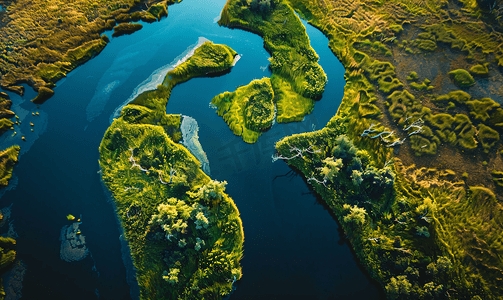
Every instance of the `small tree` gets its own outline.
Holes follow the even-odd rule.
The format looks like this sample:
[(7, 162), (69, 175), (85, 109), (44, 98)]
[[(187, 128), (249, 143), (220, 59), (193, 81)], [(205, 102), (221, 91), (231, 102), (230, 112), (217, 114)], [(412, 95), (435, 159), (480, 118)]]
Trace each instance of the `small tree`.
[(347, 205), (349, 204), (343, 204), (343, 209), (348, 212), (343, 218), (344, 223), (348, 224), (350, 227), (355, 228), (361, 228), (365, 222), (367, 213), (366, 212), (365, 208), (361, 208), (355, 205), (353, 206)]
[(343, 165), (342, 159), (336, 159), (333, 157), (329, 157), (323, 160), (324, 166), (320, 168), (317, 169), (320, 170), (322, 175), (328, 180), (332, 181), (334, 177), (338, 174)]
[(408, 278), (404, 275), (400, 275), (402, 276), (392, 277), (390, 282), (386, 285), (386, 290), (389, 298), (393, 300), (396, 299), (408, 299), (411, 291), (412, 286), (407, 279)]
[(163, 272), (163, 279), (169, 283), (171, 284), (175, 284), (178, 283), (178, 275), (180, 271), (179, 269), (175, 268), (174, 268), (170, 270), (169, 273), (166, 271)]

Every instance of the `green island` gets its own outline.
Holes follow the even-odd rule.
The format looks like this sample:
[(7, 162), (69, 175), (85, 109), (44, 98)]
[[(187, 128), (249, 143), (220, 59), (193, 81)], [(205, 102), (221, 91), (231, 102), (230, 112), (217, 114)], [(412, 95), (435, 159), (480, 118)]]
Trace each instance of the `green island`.
[(241, 268), (239, 262), (242, 256), (244, 236), (242, 224), (237, 207), (225, 191), (226, 182), (213, 181), (201, 169), (201, 164), (189, 150), (179, 143), (182, 136), (186, 136), (183, 119), (188, 117), (177, 115), (166, 115), (165, 110), (172, 88), (178, 84), (194, 77), (211, 75), (227, 71), (231, 68), (237, 53), (227, 46), (205, 42), (186, 61), (167, 73), (163, 84), (155, 90), (142, 93), (122, 110), (120, 117), (113, 122), (106, 132), (100, 146), (100, 163), (103, 181), (112, 193), (117, 213), (129, 243), (139, 285), (141, 299), (220, 299), (231, 292), (233, 283), (241, 278)]
[(502, 299), (503, 262), (500, 257), (503, 252), (503, 195), (502, 191), (503, 147), (499, 137), (503, 132), (503, 110), (497, 100), (501, 103), (501, 68), (503, 64), (501, 5), (496, 1), (410, 1), (406, 0), (370, 1), (290, 0), (289, 4), (304, 18), (322, 31), (330, 40), (329, 46), (345, 67), (346, 86), (342, 103), (337, 113), (322, 130), (288, 137), (276, 143), (277, 152), (272, 161), (283, 160), (303, 175), (306, 181), (334, 213), (358, 259), (372, 278), (379, 283), (389, 299)]
[(14, 166), (17, 163), (20, 149), (20, 146), (14, 145), (0, 152), (0, 187), (4, 187), (8, 185), (8, 181), (10, 180)]
[(271, 54), (270, 65), (272, 72), (271, 78), (252, 81), (249, 85), (242, 87), (231, 93), (226, 92), (216, 96), (211, 102), (218, 108), (217, 115), (222, 116), (233, 132), (248, 143), (255, 143), (262, 132), (270, 128), (275, 117), (278, 123), (300, 121), (313, 110), (315, 101), (321, 98), (327, 79), (325, 74), (318, 62), (319, 57), (312, 48), (304, 27), (298, 17), (286, 1), (259, 1), (255, 0), (250, 2), (246, 1), (228, 1), (222, 11), (219, 25), (231, 28), (243, 29), (261, 35), (264, 39), (264, 47)]

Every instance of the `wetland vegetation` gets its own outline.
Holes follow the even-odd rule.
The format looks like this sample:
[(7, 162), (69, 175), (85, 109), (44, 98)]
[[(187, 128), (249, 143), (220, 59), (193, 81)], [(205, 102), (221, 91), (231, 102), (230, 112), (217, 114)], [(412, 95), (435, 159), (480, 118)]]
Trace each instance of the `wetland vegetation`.
[(501, 299), (503, 292), (499, 283), (503, 278), (503, 263), (498, 257), (502, 250), (502, 213), (501, 172), (503, 165), (500, 152), (502, 145), (498, 135), (502, 133), (501, 86), (501, 36), (496, 29), (502, 27), (498, 17), (501, 10), (483, 10), (473, 1), (302, 1), (290, 0), (292, 7), (330, 38), (330, 47), (346, 68), (346, 85), (343, 101), (335, 117), (320, 131), (288, 137), (276, 143), (278, 153), (272, 160), (281, 159), (300, 172), (335, 214), (357, 256), (372, 277), (378, 281), (391, 299)]
[[(387, 1), (313, 0), (228, 0), (221, 14), (220, 25), (249, 31), (263, 36), (265, 49), (270, 53), (271, 78), (255, 80), (233, 92), (224, 92), (211, 100), (234, 133), (250, 144), (272, 125), (275, 114), (277, 122), (299, 121), (312, 111), (316, 100), (320, 100), (327, 79), (296, 12), (322, 31), (330, 40), (329, 46), (345, 67), (345, 92), (338, 112), (323, 130), (287, 137), (276, 144), (277, 154), (272, 161), (283, 160), (300, 173), (333, 212), (360, 262), (391, 299), (499, 299), (503, 297), (503, 263), (500, 256), (503, 251), (503, 146), (499, 135), (503, 133), (502, 84), (503, 51), (502, 18), (503, 5), (500, 1), (396, 0)], [(143, 299), (215, 299), (231, 293), (233, 281), (240, 279), (244, 235), (239, 213), (233, 201), (225, 192), (226, 183), (212, 180), (201, 170), (199, 161), (180, 143), (182, 116), (165, 114), (165, 108), (173, 87), (194, 77), (226, 73), (235, 61), (236, 53), (227, 46), (204, 43), (187, 61), (168, 73), (156, 90), (144, 92), (122, 110), (120, 117), (108, 128), (100, 146), (100, 163), (104, 182), (113, 193), (118, 216), (129, 242)], [(24, 93), (22, 82), (39, 92), (33, 103), (42, 103), (52, 96), (55, 84), (69, 72), (99, 53), (109, 41), (101, 32), (115, 28), (114, 36), (135, 31), (141, 26), (126, 22), (153, 22), (168, 14), (166, 6), (176, 1), (51, 1), (4, 1), (1, 5), (0, 59), (1, 87), (20, 94)], [(19, 152), (19, 145), (0, 152), (2, 186), (7, 184)], [(13, 128), (11, 101), (2, 92), (0, 102), (0, 133)], [(10, 265), (15, 257), (14, 240), (1, 240), (1, 270)]]
[(167, 115), (165, 111), (172, 88), (178, 84), (197, 76), (206, 76), (226, 71), (232, 67), (236, 52), (227, 46), (205, 42), (186, 61), (167, 73), (163, 84), (156, 89), (142, 93), (122, 110), (120, 117), (113, 122), (106, 132), (100, 146), (100, 161), (103, 181), (112, 193), (119, 218), (130, 246), (139, 286), (141, 299), (218, 299), (231, 292), (234, 282), (241, 278), (240, 260), (242, 256), (244, 236), (239, 212), (233, 201), (225, 192), (226, 182), (213, 181), (201, 169), (201, 163), (179, 142), (182, 137), (180, 115)]
[[(263, 37), (265, 49), (271, 54), (270, 63), (270, 68), (273, 74), (270, 79), (262, 79), (268, 86), (269, 91), (273, 97), (272, 102), (275, 107), (277, 123), (300, 121), (313, 110), (315, 101), (321, 98), (327, 79), (324, 71), (318, 63), (318, 56), (310, 45), (309, 39), (302, 24), (286, 1), (279, 1), (228, 1), (223, 9), (219, 23), (222, 26), (250, 31)], [(256, 87), (259, 81), (254, 80), (245, 88), (240, 88), (232, 93), (227, 92), (217, 96), (211, 101), (218, 106), (218, 114), (223, 117), (234, 133), (242, 136), (244, 141), (248, 143), (256, 142), (261, 133), (270, 127), (273, 116), (273, 111), (269, 101), (267, 105), (261, 105), (260, 110), (254, 103), (258, 101), (245, 101), (256, 96), (249, 88)], [(244, 117), (246, 113), (254, 115), (251, 119)], [(254, 120), (262, 124), (251, 124), (250, 120)], [(245, 113), (246, 105), (250, 106)], [(227, 98), (232, 102), (227, 102)]]

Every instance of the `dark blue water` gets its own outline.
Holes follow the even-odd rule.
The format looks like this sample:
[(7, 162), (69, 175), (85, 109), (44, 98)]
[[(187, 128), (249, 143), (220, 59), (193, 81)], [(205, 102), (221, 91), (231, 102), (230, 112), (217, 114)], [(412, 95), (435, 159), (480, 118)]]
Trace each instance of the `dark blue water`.
[[(208, 156), (213, 179), (229, 181), (227, 190), (240, 210), (245, 232), (245, 250), (242, 262), (244, 275), (231, 299), (352, 299), (378, 299), (378, 291), (358, 267), (351, 252), (338, 233), (336, 222), (312, 194), (301, 178), (292, 173), (283, 161), (271, 162), (275, 141), (287, 135), (322, 128), (336, 112), (343, 94), (343, 68), (328, 48), (328, 41), (317, 29), (307, 26), (307, 31), (329, 79), (323, 98), (317, 102), (313, 113), (302, 122), (290, 124), (278, 124), (261, 136), (256, 144), (250, 145), (233, 135), (223, 120), (209, 106), (212, 97), (224, 91), (232, 91), (238, 86), (271, 74), (266, 68), (268, 55), (260, 37), (247, 32), (220, 27), (215, 22), (225, 1), (186, 1), (169, 8), (169, 17), (158, 23), (144, 24), (144, 28), (133, 35), (114, 38), (101, 54), (76, 70), (55, 88), (56, 95), (39, 109), (28, 101), (34, 94), (29, 93), (23, 98), (12, 96), (13, 102), (25, 111), (19, 134), (0, 141), (4, 145), (20, 141), (21, 134), (26, 136), (25, 151), (14, 171), (18, 181), (16, 188), (6, 192), (0, 200), (0, 208), (14, 202), (12, 215), (18, 234), (18, 256), (27, 266), (22, 299), (97, 299), (130, 299), (120, 247), (118, 230), (113, 210), (102, 189), (98, 172), (99, 144), (113, 113), (154, 70), (169, 64), (202, 36), (215, 42), (227, 44), (243, 56), (229, 74), (215, 78), (195, 78), (174, 88), (167, 107), (167, 113), (179, 113), (193, 117), (198, 121), (200, 141)], [(65, 216), (69, 213), (83, 218), (81, 228), (92, 256), (76, 263), (63, 262), (59, 256), (59, 231), (67, 223)], [(30, 131), (29, 121), (35, 123), (34, 132)], [(39, 112), (40, 116), (32, 116), (31, 112)]]

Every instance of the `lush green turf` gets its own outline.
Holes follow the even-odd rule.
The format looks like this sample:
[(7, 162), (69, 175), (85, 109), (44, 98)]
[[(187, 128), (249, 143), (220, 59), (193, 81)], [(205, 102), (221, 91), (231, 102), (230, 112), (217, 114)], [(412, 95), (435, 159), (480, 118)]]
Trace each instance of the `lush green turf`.
[(262, 132), (270, 128), (272, 124), (274, 116), (274, 106), (273, 102), (274, 94), (269, 77), (258, 80), (254, 80), (248, 85), (239, 88), (232, 93), (226, 92), (216, 96), (212, 99), (211, 103), (217, 107), (217, 114), (223, 117), (226, 122), (235, 135), (242, 136), (243, 140), (248, 143), (255, 143), (258, 139)]
[(118, 215), (129, 243), (140, 287), (141, 299), (220, 299), (231, 292), (232, 284), (242, 276), (239, 262), (242, 256), (244, 236), (238, 210), (231, 198), (225, 192), (225, 182), (212, 181), (200, 168), (201, 164), (186, 148), (179, 143), (181, 115), (165, 115), (165, 109), (172, 88), (179, 83), (204, 74), (224, 71), (230, 67), (236, 53), (226, 46), (206, 42), (196, 50), (193, 56), (166, 75), (165, 85), (159, 85), (156, 90), (143, 93), (123, 109), (119, 118), (115, 120), (106, 132), (100, 146), (100, 162), (103, 180), (113, 195)]

